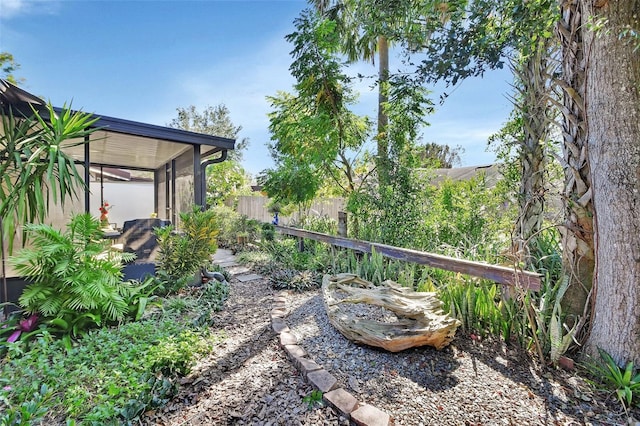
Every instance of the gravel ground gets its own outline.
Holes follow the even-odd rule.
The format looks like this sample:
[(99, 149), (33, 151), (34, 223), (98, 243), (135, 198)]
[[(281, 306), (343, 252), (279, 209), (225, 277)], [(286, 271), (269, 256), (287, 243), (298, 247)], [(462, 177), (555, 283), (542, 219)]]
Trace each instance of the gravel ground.
[(339, 418), (330, 408), (316, 405), (311, 409), (303, 399), (314, 390), (295, 369), (280, 346), (277, 336), (271, 329), (270, 312), (273, 306), (273, 293), (266, 279), (250, 281), (243, 283), (234, 278), (231, 282), (230, 294), (223, 310), (215, 315), (214, 329), (223, 331), (226, 337), (210, 356), (200, 361), (191, 374), (182, 380), (180, 392), (168, 405), (160, 409), (146, 413), (141, 423), (147, 425), (349, 425), (348, 420)]
[[(339, 383), (361, 402), (366, 402), (389, 413), (398, 425), (636, 425), (612, 404), (598, 400), (579, 379), (563, 371), (539, 368), (526, 353), (500, 344), (475, 340), (459, 331), (452, 344), (440, 351), (427, 347), (412, 349), (395, 354), (351, 343), (334, 329), (328, 321), (319, 291), (301, 293), (285, 293), (289, 313), (285, 320), (310, 357), (336, 377)], [(297, 372), (279, 345), (277, 336), (270, 328), (270, 314), (274, 293), (265, 279), (242, 283), (234, 278), (231, 283), (231, 292), (224, 309), (216, 315), (215, 328), (224, 331), (227, 337), (211, 356), (202, 360), (183, 382), (178, 396), (166, 407), (146, 414), (141, 424), (157, 425), (349, 425), (348, 420), (337, 416), (330, 408), (316, 405), (312, 409), (304, 399), (313, 390)], [(640, 416), (636, 410), (633, 414), (637, 420)]]

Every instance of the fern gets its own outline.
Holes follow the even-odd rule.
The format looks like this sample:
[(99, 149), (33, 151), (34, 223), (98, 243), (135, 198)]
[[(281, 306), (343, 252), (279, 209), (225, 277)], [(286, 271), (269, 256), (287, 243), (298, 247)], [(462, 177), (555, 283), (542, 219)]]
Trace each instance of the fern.
[(122, 321), (129, 312), (129, 308), (124, 296), (131, 297), (132, 284), (122, 282), (122, 260), (133, 260), (132, 254), (118, 254), (108, 251), (108, 243), (102, 239), (99, 221), (88, 214), (80, 214), (72, 217), (65, 233), (43, 224), (29, 224), (25, 227), (31, 241), (31, 247), (22, 250), (10, 260), (19, 274), (31, 280), (18, 301), (28, 311), (34, 313), (38, 312), (46, 317), (57, 317), (72, 325), (76, 331), (80, 325), (99, 325), (103, 318), (108, 321)]

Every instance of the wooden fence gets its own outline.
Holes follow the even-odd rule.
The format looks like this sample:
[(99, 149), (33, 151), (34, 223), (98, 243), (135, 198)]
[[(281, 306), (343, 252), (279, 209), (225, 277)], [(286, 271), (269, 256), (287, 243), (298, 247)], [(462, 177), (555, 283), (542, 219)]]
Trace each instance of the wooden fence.
[[(269, 198), (262, 196), (238, 196), (237, 212), (250, 218), (258, 220), (262, 222), (271, 222), (273, 218), (273, 214), (268, 211), (267, 206)], [(330, 199), (319, 200), (313, 203), (310, 209), (310, 214), (321, 216), (327, 216), (338, 222), (338, 212), (344, 210), (344, 200), (339, 198), (328, 198)], [(279, 223), (285, 225), (290, 224), (298, 219), (298, 213), (295, 213), (290, 216), (284, 216), (280, 215), (279, 219)]]
[(276, 230), (283, 234), (325, 242), (337, 246), (355, 250), (366, 253), (376, 252), (386, 257), (399, 260), (416, 263), (450, 271), (466, 274), (491, 280), (500, 284), (513, 285), (532, 291), (539, 291), (541, 287), (541, 274), (521, 270), (515, 267), (508, 267), (477, 262), (408, 249), (329, 235), (300, 229), (281, 226), (277, 226)]

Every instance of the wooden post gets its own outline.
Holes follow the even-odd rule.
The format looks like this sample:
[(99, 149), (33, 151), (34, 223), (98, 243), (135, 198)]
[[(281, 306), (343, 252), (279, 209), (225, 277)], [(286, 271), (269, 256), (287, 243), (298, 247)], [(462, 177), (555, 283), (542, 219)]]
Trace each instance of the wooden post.
[(347, 237), (347, 213), (345, 212), (339, 211), (338, 214), (338, 235), (342, 237)]

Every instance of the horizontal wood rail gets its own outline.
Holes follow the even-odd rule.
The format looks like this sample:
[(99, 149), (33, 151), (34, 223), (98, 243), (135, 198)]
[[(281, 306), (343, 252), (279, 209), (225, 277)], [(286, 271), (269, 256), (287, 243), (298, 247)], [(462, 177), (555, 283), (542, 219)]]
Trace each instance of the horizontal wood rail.
[(500, 284), (513, 285), (532, 291), (539, 291), (541, 287), (541, 275), (530, 271), (524, 271), (515, 267), (508, 267), (477, 262), (403, 248), (340, 237), (300, 229), (281, 226), (275, 226), (276, 230), (282, 234), (311, 239), (346, 248), (366, 253), (376, 252), (388, 258), (411, 262), (491, 280)]

